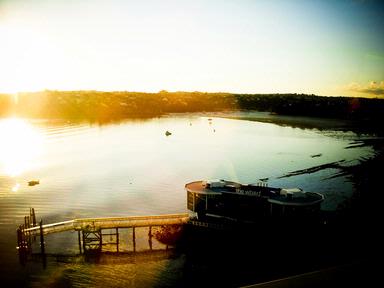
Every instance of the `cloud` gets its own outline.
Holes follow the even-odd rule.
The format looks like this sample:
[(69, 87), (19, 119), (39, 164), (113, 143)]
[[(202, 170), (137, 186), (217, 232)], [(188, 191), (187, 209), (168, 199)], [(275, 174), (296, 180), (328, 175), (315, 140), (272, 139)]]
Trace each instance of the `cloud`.
[(371, 82), (365, 85), (361, 85), (357, 83), (352, 83), (346, 88), (350, 91), (369, 94), (379, 96), (384, 96), (384, 81), (379, 82), (373, 81), (371, 81)]

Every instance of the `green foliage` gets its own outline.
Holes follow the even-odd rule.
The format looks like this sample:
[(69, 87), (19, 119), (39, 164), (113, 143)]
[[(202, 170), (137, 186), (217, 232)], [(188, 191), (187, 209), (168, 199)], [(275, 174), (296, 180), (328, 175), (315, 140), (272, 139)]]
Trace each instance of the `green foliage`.
[(109, 121), (127, 118), (143, 118), (159, 116), (166, 113), (183, 112), (204, 112), (250, 110), (265, 111), (285, 115), (294, 115), (320, 117), (328, 117), (346, 119), (371, 119), (379, 121), (383, 120), (384, 100), (376, 99), (341, 97), (329, 97), (300, 94), (241, 94), (219, 93), (189, 92), (168, 92), (163, 90), (158, 93), (122, 92), (76, 91), (48, 91), (29, 93), (19, 93), (17, 105), (12, 103), (10, 95), (0, 95), (0, 116), (12, 112), (24, 117), (49, 118), (82, 119), (100, 121)]

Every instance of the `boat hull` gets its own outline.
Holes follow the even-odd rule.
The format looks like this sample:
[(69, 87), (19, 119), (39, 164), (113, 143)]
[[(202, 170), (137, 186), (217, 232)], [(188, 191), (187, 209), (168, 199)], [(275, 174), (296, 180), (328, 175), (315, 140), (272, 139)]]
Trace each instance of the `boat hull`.
[(225, 187), (208, 188), (204, 181), (195, 181), (185, 185), (187, 193), (187, 206), (188, 210), (197, 213), (199, 219), (209, 216), (219, 216), (239, 220), (249, 220), (253, 221), (258, 219), (273, 218), (303, 218), (317, 217), (320, 210), (320, 205), (324, 198), (323, 196), (317, 193), (308, 192), (304, 193), (302, 199), (294, 199), (281, 195), (281, 188), (266, 187), (266, 185), (243, 185), (238, 183), (227, 181)]

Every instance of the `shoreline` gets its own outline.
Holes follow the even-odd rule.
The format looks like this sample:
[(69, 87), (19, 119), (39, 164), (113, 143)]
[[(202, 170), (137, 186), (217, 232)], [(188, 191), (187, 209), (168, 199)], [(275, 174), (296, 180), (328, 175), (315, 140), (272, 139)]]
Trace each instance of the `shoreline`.
[(157, 93), (132, 92), (124, 91), (107, 92), (97, 91), (60, 91), (46, 90), (38, 92), (28, 92), (18, 93), (16, 101), (11, 95), (0, 94), (0, 115), (5, 116), (15, 114), (22, 117), (74, 119), (106, 122), (121, 119), (157, 117), (170, 113), (185, 113), (204, 112), (211, 113), (231, 111), (257, 111), (271, 113), (275, 115), (287, 117), (315, 117), (325, 119), (353, 120), (363, 123), (369, 123), (379, 128), (378, 123), (383, 121), (384, 98), (342, 97), (331, 97), (292, 93), (280, 94), (249, 94), (227, 93), (187, 92), (173, 92), (161, 91)]

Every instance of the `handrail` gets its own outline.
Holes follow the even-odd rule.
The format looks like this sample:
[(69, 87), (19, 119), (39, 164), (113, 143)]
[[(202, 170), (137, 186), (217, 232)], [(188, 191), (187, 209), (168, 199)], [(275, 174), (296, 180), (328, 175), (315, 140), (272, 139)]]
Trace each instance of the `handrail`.
[[(68, 220), (70, 221), (66, 221), (54, 223), (42, 225), (43, 230), (44, 229), (49, 228), (55, 228), (61, 226), (65, 226), (69, 224), (72, 224), (76, 221), (74, 220)], [(36, 227), (27, 228), (22, 231), (26, 232), (33, 232), (40, 229), (40, 226), (34, 226)]]
[[(114, 217), (96, 218), (80, 218), (72, 220), (42, 225), (43, 234), (48, 234), (58, 232), (68, 231), (73, 230), (79, 230), (83, 228), (88, 226), (106, 229), (114, 227), (133, 227), (148, 226), (180, 224), (187, 223), (189, 219), (189, 213), (183, 213), (181, 214), (171, 214), (159, 215), (139, 216)], [(37, 226), (29, 228), (23, 230), (23, 233), (40, 234), (40, 226)]]
[(90, 218), (81, 218), (75, 219), (72, 221), (79, 222), (86, 222), (107, 221), (116, 221), (137, 220), (142, 220), (155, 219), (174, 218), (189, 217), (189, 213), (182, 213), (180, 214), (171, 214), (157, 215), (139, 216), (135, 216), (115, 217), (110, 217)]

